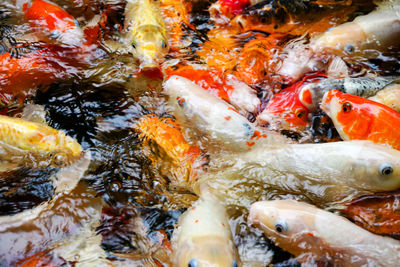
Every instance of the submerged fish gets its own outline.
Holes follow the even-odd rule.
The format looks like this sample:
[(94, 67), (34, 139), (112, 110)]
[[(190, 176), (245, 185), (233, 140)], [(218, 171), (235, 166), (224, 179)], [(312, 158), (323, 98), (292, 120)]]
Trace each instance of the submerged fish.
[(133, 54), (141, 61), (140, 69), (156, 68), (160, 62), (168, 52), (168, 47), (167, 34), (163, 20), (161, 15), (158, 1), (154, 0), (128, 0), (125, 10), (125, 17), (124, 28), (127, 32), (123, 41), (128, 51), (133, 51)]
[(74, 139), (66, 135), (62, 132), (43, 124), (27, 121), (20, 119), (0, 115), (0, 136), (1, 158), (6, 161), (11, 161), (11, 163), (16, 163), (28, 165), (39, 166), (44, 163), (49, 163), (55, 167), (62, 167), (69, 164), (78, 159), (82, 156), (82, 149), (79, 143)]
[(172, 76), (163, 84), (164, 93), (169, 96), (169, 103), (174, 109), (174, 113), (178, 121), (187, 125), (193, 125), (196, 130), (206, 134), (208, 140), (208, 144), (213, 144), (219, 147), (223, 144), (226, 148), (236, 151), (246, 151), (252, 149), (257, 143), (282, 143), (288, 141), (277, 133), (270, 132), (266, 133), (259, 129), (244, 117), (233, 107), (227, 103), (211, 94), (199, 86), (187, 79), (179, 76)]
[(195, 161), (200, 161), (201, 157), (201, 152), (199, 147), (194, 145), (190, 145), (185, 139), (181, 131), (180, 125), (169, 118), (160, 118), (153, 116), (147, 116), (140, 119), (136, 127), (140, 133), (140, 137), (144, 139), (147, 143), (154, 142), (157, 144), (157, 153), (152, 152), (149, 157), (153, 160), (154, 163), (157, 162), (157, 154), (162, 157), (164, 152), (166, 155), (168, 160), (172, 165), (168, 165), (164, 168), (160, 167), (162, 174), (170, 174), (177, 183), (183, 186), (189, 177), (192, 170), (192, 166), (196, 166)]
[(77, 46), (81, 44), (83, 40), (83, 32), (79, 26), (78, 22), (67, 12), (57, 5), (49, 1), (41, 0), (32, 0), (23, 4), (22, 8), (24, 12), (24, 18), (28, 21), (35, 32), (43, 41), (53, 41), (68, 45)]
[(341, 91), (333, 90), (326, 93), (323, 99), (321, 106), (322, 110), (331, 118), (339, 134), (343, 140), (369, 140), (375, 143), (383, 144), (387, 144), (395, 149), (400, 150), (400, 132), (396, 130), (400, 128), (400, 113), (382, 104), (360, 97), (340, 92)]
[(181, 267), (199, 267), (203, 266), (222, 267), (236, 267), (240, 266), (236, 249), (233, 240), (229, 222), (225, 209), (215, 197), (209, 192), (203, 189), (199, 199), (179, 218), (178, 226), (174, 232), (172, 242), (174, 254), (173, 259), (174, 266)]
[(296, 144), (260, 145), (245, 153), (225, 155), (210, 162), (207, 172), (196, 182), (197, 186), (205, 183), (218, 192), (228, 205), (247, 207), (251, 202), (272, 189), (285, 194), (289, 193), (306, 197), (309, 200), (321, 206), (328, 206), (333, 203), (339, 202), (372, 192), (382, 192), (400, 189), (400, 151), (368, 141), (345, 141), (316, 144)]
[(400, 192), (392, 192), (390, 193), (385, 193), (362, 196), (345, 204), (339, 208), (340, 212), (360, 226), (367, 230), (377, 234), (389, 235), (400, 239), (400, 211), (399, 207), (400, 201)]
[(263, 230), (266, 235), (274, 241), (277, 245), (295, 255), (300, 262), (306, 264), (316, 264), (319, 262), (328, 262), (342, 266), (394, 266), (398, 264), (400, 253), (400, 241), (373, 234), (357, 226), (346, 219), (337, 215), (317, 208), (311, 205), (291, 200), (277, 200), (275, 201), (264, 201), (254, 203), (251, 207), (248, 221)]
[(338, 90), (345, 93), (359, 96), (367, 98), (375, 95), (381, 90), (391, 83), (399, 79), (399, 77), (395, 76), (389, 76), (385, 77), (366, 77), (354, 78), (334, 79), (330, 79), (330, 78), (317, 82), (310, 83), (303, 86), (302, 87), (299, 93), (299, 98), (303, 105), (307, 107), (311, 111), (316, 111), (321, 103), (323, 96), (327, 91), (334, 90)]
[(292, 85), (275, 95), (268, 103), (265, 109), (261, 112), (257, 118), (258, 124), (263, 125), (269, 124), (272, 127), (281, 130), (291, 130), (300, 131), (307, 127), (309, 110), (299, 99), (299, 93), (302, 87), (306, 86), (310, 82), (327, 77), (321, 74), (317, 74), (315, 75), (309, 75), (305, 77), (300, 81)]

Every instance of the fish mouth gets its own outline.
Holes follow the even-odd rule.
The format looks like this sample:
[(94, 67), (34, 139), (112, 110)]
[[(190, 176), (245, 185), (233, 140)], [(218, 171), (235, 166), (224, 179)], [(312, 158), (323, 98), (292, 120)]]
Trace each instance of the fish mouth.
[(159, 68), (159, 63), (154, 60), (143, 60), (140, 65), (140, 67), (139, 65), (140, 71), (147, 71), (154, 70)]

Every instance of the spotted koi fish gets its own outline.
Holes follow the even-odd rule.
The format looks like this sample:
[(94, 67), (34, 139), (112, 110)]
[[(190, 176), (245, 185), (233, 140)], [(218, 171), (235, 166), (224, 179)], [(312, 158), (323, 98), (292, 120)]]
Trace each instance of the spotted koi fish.
[(343, 140), (369, 140), (377, 143), (390, 145), (395, 149), (400, 150), (400, 133), (394, 129), (400, 128), (400, 113), (384, 105), (361, 97), (343, 93), (337, 90), (333, 90), (326, 93), (322, 101), (321, 108), (332, 120), (339, 134)]

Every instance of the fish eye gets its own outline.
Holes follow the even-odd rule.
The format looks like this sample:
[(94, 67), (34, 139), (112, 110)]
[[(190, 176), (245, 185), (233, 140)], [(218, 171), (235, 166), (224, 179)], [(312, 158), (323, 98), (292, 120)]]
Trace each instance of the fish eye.
[(167, 48), (167, 44), (163, 39), (161, 43), (162, 47), (163, 48)]
[(238, 267), (238, 265), (236, 261), (233, 261), (232, 266), (233, 267)]
[(196, 259), (191, 259), (188, 264), (188, 267), (197, 267), (198, 266), (197, 261)]
[(353, 45), (349, 44), (345, 46), (344, 49), (345, 51), (350, 53), (354, 52), (355, 48)]
[(380, 165), (379, 170), (380, 174), (385, 176), (388, 175), (392, 174), (393, 172), (393, 168), (391, 164), (389, 163), (384, 163)]
[(298, 110), (300, 111), (296, 111), (296, 115), (298, 118), (302, 118), (305, 112), (302, 110)]
[(136, 48), (136, 43), (134, 42), (132, 42), (132, 46), (135, 50)]
[(346, 112), (350, 112), (352, 108), (352, 104), (348, 102), (347, 102), (343, 104), (342, 107), (343, 112), (348, 113)]
[(65, 153), (61, 152), (59, 153), (57, 153), (52, 156), (52, 162), (54, 165), (54, 166), (58, 167), (62, 167), (66, 164), (67, 160), (67, 157)]
[(279, 233), (283, 233), (287, 231), (288, 229), (288, 224), (285, 222), (279, 221), (281, 222), (277, 222), (275, 225), (275, 230)]

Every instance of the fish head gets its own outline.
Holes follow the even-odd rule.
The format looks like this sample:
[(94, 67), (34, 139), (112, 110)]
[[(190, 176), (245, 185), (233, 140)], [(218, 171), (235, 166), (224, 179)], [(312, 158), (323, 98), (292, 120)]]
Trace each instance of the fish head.
[(140, 66), (141, 70), (157, 68), (160, 62), (168, 52), (169, 47), (166, 35), (163, 30), (160, 26), (152, 25), (145, 25), (140, 27), (135, 31), (134, 38), (131, 44), (138, 59), (140, 60), (141, 64)]
[(184, 243), (179, 249), (175, 258), (176, 260), (176, 266), (181, 267), (228, 267), (236, 267), (240, 264), (237, 258), (237, 252), (233, 248), (233, 244), (229, 244), (233, 241), (226, 242), (228, 241), (218, 236), (200, 236), (194, 237)]
[(320, 54), (331, 53), (340, 56), (354, 56), (355, 54), (360, 52), (361, 47), (368, 39), (368, 37), (361, 27), (356, 23), (352, 22), (348, 22), (333, 28), (332, 28), (313, 41), (310, 45), (311, 49), (315, 52)]
[(296, 256), (300, 254), (305, 250), (304, 246), (311, 246), (307, 249), (310, 249), (318, 240), (314, 222), (315, 216), (315, 209), (310, 205), (291, 200), (276, 200), (272, 201), (262, 201), (254, 203), (251, 206), (248, 218), (248, 222), (264, 231), (265, 235), (273, 241), (280, 247), (288, 251)]
[(50, 165), (54, 167), (64, 167), (70, 164), (80, 158), (83, 154), (81, 145), (74, 139), (70, 137), (65, 135), (61, 131), (57, 139), (58, 144), (55, 149), (50, 151), (49, 153)]
[(380, 114), (374, 114), (371, 111), (372, 106), (368, 103), (371, 101), (361, 97), (343, 93), (337, 90), (332, 90), (325, 93), (321, 104), (321, 108), (332, 120), (338, 132), (343, 140), (365, 140), (369, 132), (370, 126), (373, 121), (373, 116), (377, 116)]
[(257, 118), (257, 122), (262, 125), (266, 124), (278, 129), (283, 130), (289, 130), (302, 131), (307, 125), (308, 116), (309, 112), (307, 108), (301, 103), (298, 97), (298, 93), (292, 86), (277, 94), (271, 99), (265, 109)]

